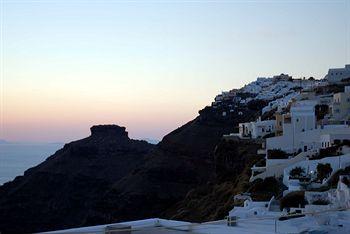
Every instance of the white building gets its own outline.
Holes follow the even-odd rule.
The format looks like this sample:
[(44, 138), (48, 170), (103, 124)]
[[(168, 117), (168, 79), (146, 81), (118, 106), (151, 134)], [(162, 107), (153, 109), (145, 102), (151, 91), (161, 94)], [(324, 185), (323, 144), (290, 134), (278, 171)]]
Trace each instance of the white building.
[(240, 219), (254, 218), (264, 216), (276, 217), (281, 215), (281, 212), (279, 206), (274, 197), (271, 198), (270, 201), (253, 201), (250, 197), (244, 201), (243, 206), (244, 207), (236, 206), (230, 211), (229, 212), (229, 217), (234, 217)]
[(315, 105), (316, 107), (317, 102), (312, 100), (307, 100), (298, 102), (292, 104), (290, 116), (291, 117), (283, 118), (282, 129), (283, 127), (283, 135), (270, 138), (267, 138), (266, 143), (266, 150), (275, 149), (280, 149), (289, 153), (293, 153), (299, 151), (300, 147), (304, 152), (308, 149), (303, 146), (301, 147), (300, 142), (302, 139), (298, 137), (304, 132), (314, 130), (316, 126)]
[(275, 132), (275, 120), (269, 120), (261, 121), (260, 117), (258, 120), (254, 122), (240, 123), (239, 126), (239, 135), (241, 138), (248, 137), (254, 139), (258, 138), (263, 137), (268, 134)]
[(327, 78), (328, 82), (333, 83), (341, 82), (343, 79), (350, 78), (350, 64), (346, 64), (344, 68), (333, 68), (329, 69), (328, 73), (325, 78), (326, 80)]
[(337, 133), (329, 133), (320, 135), (320, 143), (319, 141), (320, 148), (325, 148), (330, 147), (334, 145), (336, 140), (340, 140), (341, 141), (346, 140), (350, 140), (350, 131), (347, 133), (344, 131)]
[[(341, 140), (350, 139), (350, 129), (348, 125), (327, 125), (322, 127), (320, 127), (311, 131), (302, 132), (296, 136), (295, 141), (295, 146), (299, 146), (299, 151), (305, 149), (306, 151), (300, 153), (296, 156), (283, 159), (272, 159), (266, 156), (266, 166), (254, 166), (251, 168), (252, 174), (250, 181), (253, 181), (259, 178), (263, 179), (271, 176), (278, 177), (284, 174), (284, 169), (296, 163), (306, 161), (308, 157), (312, 157), (318, 153), (320, 148), (326, 148), (334, 145), (335, 140)], [(272, 149), (280, 149), (287, 152), (291, 152), (292, 148), (288, 142), (292, 142), (292, 138), (290, 136), (287, 140), (287, 136), (267, 138), (267, 142)], [(343, 145), (342, 150), (343, 154), (347, 154), (350, 153), (350, 149)]]
[(291, 134), (285, 134), (285, 133), (281, 136), (269, 138), (266, 139), (266, 147), (267, 151), (271, 149), (280, 149), (288, 153), (291, 153), (301, 151), (317, 151), (321, 148), (326, 148), (322, 147), (322, 143), (327, 147), (331, 146), (334, 142), (335, 139), (339, 138), (340, 140), (347, 139), (347, 137), (350, 137), (350, 129), (348, 125), (326, 125), (324, 126), (318, 126), (315, 129), (307, 131), (295, 133), (291, 132)]
[(331, 107), (332, 119), (336, 121), (349, 120), (350, 112), (350, 86), (346, 86), (344, 92), (337, 93), (333, 95), (333, 101), (331, 105)]
[(316, 125), (315, 107), (317, 103), (316, 101), (312, 100), (306, 100), (304, 101), (300, 101), (293, 104), (290, 111), (291, 113), (291, 123), (293, 130), (294, 133), (302, 132), (315, 129)]
[(282, 123), (283, 135), (270, 138), (267, 138), (266, 143), (266, 150), (276, 149), (280, 149), (288, 153), (292, 153), (300, 151), (317, 150), (322, 147), (322, 142), (327, 142), (330, 146), (335, 139), (339, 138), (341, 140), (345, 139), (349, 136), (350, 130), (349, 126), (345, 124), (323, 125), (317, 125), (315, 113), (315, 109), (316, 101), (306, 100), (308, 101), (295, 102), (291, 108), (290, 118), (287, 114), (284, 118), (281, 118)]

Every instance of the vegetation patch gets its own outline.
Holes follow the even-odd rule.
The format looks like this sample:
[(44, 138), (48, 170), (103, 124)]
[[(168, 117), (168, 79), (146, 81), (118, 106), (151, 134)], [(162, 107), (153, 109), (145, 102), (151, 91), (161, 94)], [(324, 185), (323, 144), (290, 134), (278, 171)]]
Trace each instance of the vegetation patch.
[(280, 209), (283, 210), (284, 208), (297, 207), (305, 207), (306, 203), (307, 205), (308, 203), (305, 198), (305, 192), (303, 191), (294, 191), (296, 192), (291, 192), (287, 194), (287, 195), (280, 199)]
[(289, 156), (288, 155), (285, 151), (278, 149), (270, 149), (272, 150), (268, 150), (268, 159), (288, 159)]
[(326, 178), (328, 178), (331, 174), (333, 170), (330, 164), (328, 163), (324, 164), (320, 163), (317, 166), (317, 178), (320, 182), (321, 181)]
[(266, 201), (270, 200), (272, 196), (278, 197), (286, 187), (284, 186), (282, 182), (278, 180), (273, 177), (269, 177), (264, 179), (258, 179), (251, 183), (251, 185), (247, 191), (247, 192), (252, 194), (251, 195), (252, 199), (258, 201)]
[[(343, 169), (341, 169), (334, 173), (330, 179), (329, 182), (330, 187), (335, 188), (337, 187), (337, 184), (339, 180), (339, 176), (342, 175), (349, 175), (350, 173), (350, 166), (347, 167)], [(347, 183), (346, 178), (345, 183), (345, 184)]]
[(301, 167), (296, 167), (292, 169), (289, 173), (290, 176), (294, 178), (296, 178), (300, 177), (305, 174), (305, 169)]

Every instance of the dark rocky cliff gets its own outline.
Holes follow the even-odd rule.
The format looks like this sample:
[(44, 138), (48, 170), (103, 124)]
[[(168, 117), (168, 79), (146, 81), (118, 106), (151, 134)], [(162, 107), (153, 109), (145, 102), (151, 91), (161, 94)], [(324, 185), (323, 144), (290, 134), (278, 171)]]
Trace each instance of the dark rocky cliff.
[(184, 199), (172, 206), (163, 213), (164, 216), (171, 219), (183, 220), (195, 222), (199, 222), (222, 219), (227, 215), (229, 210), (233, 208), (234, 204), (233, 195), (243, 192), (249, 187), (249, 178), (251, 174), (251, 166), (263, 157), (256, 154), (256, 153), (260, 146), (257, 142), (244, 140), (235, 139), (227, 140), (223, 139), (218, 144), (214, 152), (215, 177), (207, 183), (192, 189), (188, 192)]
[[(181, 204), (189, 191), (210, 183), (215, 183), (218, 169), (216, 163), (221, 160), (214, 157), (214, 152), (223, 135), (232, 132), (235, 125), (240, 122), (254, 119), (259, 112), (247, 109), (243, 114), (231, 114), (223, 117), (219, 111), (209, 107), (202, 110), (198, 117), (167, 135), (156, 147), (143, 141), (137, 141), (129, 139), (124, 128), (117, 126), (95, 126), (91, 128), (92, 135), (87, 138), (67, 144), (44, 162), (37, 166), (26, 171), (24, 175), (0, 187), (0, 229), (3, 233), (10, 232), (30, 232), (51, 230), (113, 222), (154, 217), (180, 217), (187, 219), (186, 215), (178, 215), (177, 208), (169, 209), (176, 205), (187, 208), (186, 200)], [(238, 175), (244, 166), (243, 160), (239, 165)], [(237, 157), (243, 157), (243, 154), (238, 152)]]
[(3, 233), (10, 232), (17, 233), (47, 230), (83, 225), (89, 215), (91, 206), (117, 181), (137, 167), (145, 162), (145, 155), (154, 149), (154, 146), (144, 141), (130, 140), (124, 128), (114, 125), (91, 127), (91, 136), (84, 139), (67, 144), (41, 164), (26, 171), (24, 176), (17, 177), (14, 181), (7, 183), (0, 187), (0, 229)]
[(111, 190), (107, 192), (94, 210), (97, 211), (91, 219), (92, 223), (89, 224), (101, 223), (103, 221), (111, 222), (128, 220), (141, 219), (152, 217), (168, 217), (171, 212), (163, 213), (178, 202), (183, 200), (188, 192), (209, 182), (215, 180), (217, 170), (215, 161), (214, 152), (217, 145), (221, 140), (223, 135), (233, 131), (234, 126), (245, 119), (251, 120), (255, 118), (257, 113), (255, 110), (247, 110), (244, 116), (240, 115), (222, 116), (220, 112), (208, 107), (200, 111), (198, 117), (167, 135), (147, 157), (146, 163), (116, 183)]

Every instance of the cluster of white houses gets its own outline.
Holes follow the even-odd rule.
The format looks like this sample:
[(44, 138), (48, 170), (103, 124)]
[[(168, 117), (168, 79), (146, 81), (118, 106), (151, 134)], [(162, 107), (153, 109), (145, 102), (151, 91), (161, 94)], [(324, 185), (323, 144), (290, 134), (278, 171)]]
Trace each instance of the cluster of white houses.
[[(311, 92), (300, 93), (299, 97), (290, 99), (286, 108), (277, 110), (275, 113), (275, 118), (272, 120), (263, 120), (259, 117), (256, 121), (243, 123), (239, 123), (239, 136), (242, 138), (261, 138), (270, 133), (275, 133), (276, 137), (267, 138), (267, 145), (271, 144), (271, 147), (283, 148), (289, 151), (293, 151), (301, 145), (297, 143), (301, 138), (299, 136), (305, 135), (305, 132), (310, 135), (314, 132), (318, 132), (337, 131), (338, 128), (342, 128), (347, 126), (347, 122), (350, 118), (350, 86), (346, 86), (343, 92), (336, 93), (332, 95), (322, 95), (316, 96), (316, 94)], [(320, 109), (322, 107), (327, 108), (320, 111), (326, 112), (323, 119), (317, 119), (317, 108)]]
[[(260, 138), (267, 137), (263, 145), (263, 150), (259, 151), (265, 153), (266, 165), (258, 167), (254, 166), (252, 169), (253, 172), (251, 180), (273, 176), (277, 177), (283, 175), (283, 169), (292, 164), (307, 160), (307, 158), (315, 155), (319, 153), (321, 149), (325, 149), (334, 146), (335, 143), (350, 139), (350, 129), (349, 125), (350, 115), (350, 87), (346, 86), (343, 92), (333, 94), (330, 99), (329, 95), (323, 96), (310, 95), (309, 91), (306, 96), (301, 93), (298, 100), (292, 99), (286, 109), (276, 111), (273, 120), (266, 120), (262, 121), (260, 117), (256, 122), (239, 123), (239, 136), (242, 138)], [(282, 151), (284, 155), (277, 158), (270, 153), (277, 150)], [(298, 156), (299, 154), (304, 156)]]
[[(345, 86), (342, 92), (321, 95), (313, 89), (303, 89), (296, 93), (283, 104), (278, 106), (270, 119), (262, 120), (260, 116), (256, 121), (239, 124), (239, 131), (237, 135), (241, 138), (263, 138), (262, 148), (257, 153), (264, 155), (264, 163), (260, 162), (252, 167), (252, 174), (250, 181), (272, 177), (283, 180), (281, 181), (287, 188), (283, 193), (283, 197), (292, 192), (302, 191), (307, 205), (291, 208), (287, 213), (305, 214), (301, 220), (316, 218), (317, 224), (323, 223), (329, 226), (339, 226), (349, 225), (349, 221), (344, 221), (341, 217), (346, 212), (336, 212), (339, 210), (346, 211), (350, 209), (350, 176), (341, 175), (350, 171), (350, 86)], [(254, 201), (245, 193), (244, 207), (234, 207), (229, 214), (229, 219), (242, 219), (262, 217), (281, 217), (280, 207), (276, 207), (276, 200), (273, 196), (270, 201)], [(350, 81), (350, 65), (346, 65), (345, 68), (330, 69), (324, 81), (329, 85)], [(329, 186), (333, 179), (339, 177), (337, 188)], [(312, 224), (308, 223), (307, 228), (311, 228)], [(341, 233), (350, 231), (344, 229)], [(322, 216), (322, 220), (318, 219)]]
[[(325, 159), (331, 166), (333, 171), (343, 168), (350, 162), (350, 155), (348, 155), (347, 148), (350, 144), (350, 86), (345, 86), (343, 92), (321, 95), (316, 93), (315, 89), (309, 88), (303, 89), (296, 93), (283, 105), (279, 105), (276, 109), (273, 118), (264, 120), (259, 117), (256, 121), (240, 123), (238, 135), (241, 138), (265, 138), (259, 153), (265, 155), (265, 165), (254, 165), (252, 168), (252, 175), (250, 180), (253, 181), (259, 178), (263, 179), (272, 176), (277, 177), (284, 176), (283, 180), (286, 186), (293, 187), (293, 183), (288, 180), (286, 175), (295, 167), (302, 167), (308, 172), (315, 171), (315, 167), (317, 160), (309, 160), (319, 156), (321, 151), (339, 145), (343, 145), (338, 149), (339, 159), (330, 155), (330, 159)], [(334, 83), (349, 77), (348, 71), (350, 66), (346, 65), (344, 69), (330, 69), (326, 77), (330, 83)], [(342, 163), (337, 162), (337, 160), (342, 161)], [(341, 76), (342, 78), (334, 78)]]
[[(283, 197), (296, 193), (302, 194), (305, 204), (296, 206), (287, 206), (282, 209), (277, 198), (273, 197), (268, 201), (253, 201), (249, 193), (235, 195), (234, 200), (243, 200), (243, 206), (235, 206), (229, 213), (226, 220), (221, 220), (204, 223), (193, 223), (160, 219), (151, 219), (57, 231), (51, 233), (110, 233), (114, 232), (131, 233), (213, 233), (217, 234), (228, 233), (350, 233), (350, 175), (339, 175), (336, 188), (328, 186), (335, 173), (342, 171), (348, 173), (350, 169), (350, 86), (345, 86), (343, 92), (319, 95), (313, 88), (341, 82), (350, 77), (350, 65), (346, 65), (345, 68), (331, 69), (325, 77), (327, 81), (316, 81), (312, 79), (293, 80), (290, 76), (283, 74), (270, 78), (261, 78), (247, 85), (241, 90), (233, 90), (217, 95), (212, 105), (216, 108), (228, 102), (232, 112), (234, 105), (245, 104), (253, 99), (264, 99), (271, 102), (261, 111), (265, 113), (275, 110), (272, 118), (264, 120), (260, 117), (255, 121), (239, 124), (239, 132), (233, 135), (243, 138), (263, 139), (262, 149), (257, 152), (264, 155), (262, 159), (265, 163), (253, 166), (250, 181), (272, 177), (278, 178), (287, 188), (283, 193)], [(247, 97), (236, 95), (240, 92), (254, 94)], [(322, 165), (323, 171), (322, 177), (320, 169)]]

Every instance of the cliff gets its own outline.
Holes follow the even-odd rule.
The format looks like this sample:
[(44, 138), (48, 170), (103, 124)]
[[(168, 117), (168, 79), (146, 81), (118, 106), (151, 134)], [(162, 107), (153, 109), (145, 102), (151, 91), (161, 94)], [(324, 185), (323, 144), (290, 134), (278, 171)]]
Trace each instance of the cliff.
[(23, 176), (16, 177), (14, 181), (7, 183), (0, 187), (0, 229), (2, 233), (10, 232), (17, 233), (30, 232), (84, 225), (89, 214), (91, 205), (100, 197), (117, 181), (140, 165), (145, 162), (145, 155), (153, 150), (155, 146), (143, 141), (130, 140), (125, 128), (114, 125), (105, 125), (103, 126), (92, 126), (90, 136), (84, 139), (67, 144), (41, 164), (26, 171)]
[[(246, 109), (245, 114), (232, 113), (223, 117), (220, 111), (208, 107), (200, 111), (198, 117), (165, 136), (161, 142), (155, 146), (143, 141), (136, 141), (129, 138), (124, 128), (115, 125), (95, 126), (91, 128), (91, 136), (84, 139), (67, 144), (44, 162), (37, 166), (26, 171), (24, 175), (0, 187), (0, 230), (4, 233), (12, 232), (17, 233), (43, 231), (129, 220), (142, 219), (152, 217), (183, 217), (188, 220), (189, 210), (186, 216), (180, 216), (169, 208), (182, 201), (190, 191), (216, 180), (217, 174), (217, 167), (214, 152), (223, 135), (232, 132), (234, 127), (238, 122), (256, 119), (258, 111)], [(197, 216), (199, 221), (204, 218)]]
[(255, 141), (251, 141), (235, 139), (229, 140), (221, 140), (216, 147), (214, 152), (215, 178), (207, 183), (192, 189), (188, 192), (184, 199), (167, 209), (163, 214), (166, 218), (180, 220), (184, 220), (194, 222), (201, 222), (213, 220), (223, 219), (234, 206), (233, 196), (239, 193), (244, 192), (249, 188), (249, 178), (251, 174), (251, 166), (263, 157), (256, 154), (256, 153), (260, 146)]

